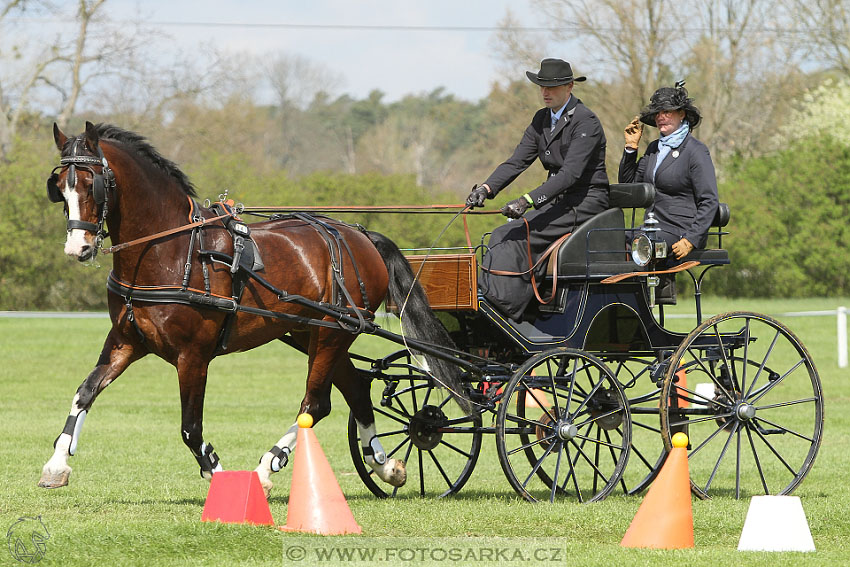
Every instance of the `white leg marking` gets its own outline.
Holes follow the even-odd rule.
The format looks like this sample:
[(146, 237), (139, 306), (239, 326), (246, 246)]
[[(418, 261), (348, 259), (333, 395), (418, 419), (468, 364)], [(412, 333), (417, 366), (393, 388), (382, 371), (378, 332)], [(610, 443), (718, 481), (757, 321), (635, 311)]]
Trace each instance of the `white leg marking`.
[[(281, 463), (281, 457), (277, 456), (273, 453), (269, 451), (262, 456), (259, 464), (255, 471), (258, 475), (267, 498), (274, 485), (270, 479), (271, 474), (280, 471), (286, 463)], [(296, 445), (297, 433), (298, 428), (297, 424), (293, 424), (276, 444), (288, 457), (294, 450)]]
[(371, 449), (372, 454), (368, 455), (364, 454), (364, 462), (373, 469), (379, 478), (393, 486), (398, 487), (403, 486), (406, 481), (406, 467), (403, 461), (396, 459), (387, 457), (383, 447), (376, 435), (376, 428), (374, 423), (368, 426), (364, 426), (358, 421), (356, 421), (362, 445), (365, 440), (368, 444), (363, 449)]
[(86, 412), (78, 406), (78, 396), (75, 395), (69, 415), (78, 417), (72, 435), (62, 432), (55, 443), (54, 453), (44, 466), (38, 486), (48, 488), (57, 488), (67, 485), (72, 468), (68, 465), (68, 458), (75, 453), (80, 433)]

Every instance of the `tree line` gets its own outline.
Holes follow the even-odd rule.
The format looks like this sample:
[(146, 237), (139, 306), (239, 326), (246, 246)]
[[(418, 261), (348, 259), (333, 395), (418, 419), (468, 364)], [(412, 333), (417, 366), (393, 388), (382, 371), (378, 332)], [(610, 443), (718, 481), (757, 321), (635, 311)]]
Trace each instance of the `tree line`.
[[(203, 54), (177, 54), (167, 68), (151, 68), (145, 50), (151, 30), (120, 28), (109, 21), (109, 0), (78, 0), (69, 33), (36, 50), (9, 31), (22, 15), (61, 13), (68, 8), (46, 2), (15, 0), (0, 3), (0, 187), (4, 205), (0, 221), (0, 309), (99, 309), (105, 306), (105, 273), (84, 269), (63, 257), (64, 217), (44, 196), (44, 181), (57, 158), (50, 128), (55, 120), (68, 132), (81, 132), (84, 121), (107, 122), (141, 133), (190, 176), (202, 196), (215, 199), (223, 191), (247, 205), (396, 204), (457, 203), (511, 152), (540, 102), (538, 90), (525, 79), (524, 70), (533, 69), (571, 34), (582, 38), (591, 59), (573, 65), (577, 73), (590, 76), (573, 91), (602, 118), (608, 141), (609, 177), (615, 182), (624, 125), (645, 105), (655, 88), (683, 78), (705, 120), (694, 134), (708, 144), (718, 171), (720, 198), (731, 205), (732, 219), (725, 242), (733, 265), (711, 273), (706, 292), (730, 296), (799, 296), (847, 294), (850, 138), (839, 126), (850, 119), (850, 16), (843, 0), (733, 0), (680, 3), (663, 0), (629, 3), (612, 0), (537, 0), (536, 5), (553, 29), (546, 35), (522, 33), (508, 13), (494, 41), (494, 54), (504, 64), (504, 76), (481, 101), (464, 101), (439, 89), (388, 102), (378, 90), (361, 99), (328, 90), (337, 79), (317, 62), (281, 53), (259, 59), (207, 50)], [(370, 214), (348, 219), (385, 233), (404, 246), (429, 247), (450, 217)], [(505, 194), (505, 200), (534, 187), (545, 177), (541, 167), (532, 167)], [(471, 219), (473, 239), (490, 230), (500, 219), (490, 216)], [(461, 245), (466, 241), (457, 221), (437, 246)], [(119, 81), (109, 74), (124, 69)], [(109, 257), (97, 259), (108, 269)]]

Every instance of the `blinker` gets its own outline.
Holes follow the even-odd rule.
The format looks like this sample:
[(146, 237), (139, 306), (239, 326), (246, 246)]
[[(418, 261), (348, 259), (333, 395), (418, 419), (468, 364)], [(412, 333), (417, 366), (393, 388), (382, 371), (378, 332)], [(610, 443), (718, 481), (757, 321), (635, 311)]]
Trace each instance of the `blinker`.
[(56, 203), (60, 203), (65, 201), (60, 190), (58, 186), (58, 174), (54, 173), (47, 179), (47, 195), (50, 202)]

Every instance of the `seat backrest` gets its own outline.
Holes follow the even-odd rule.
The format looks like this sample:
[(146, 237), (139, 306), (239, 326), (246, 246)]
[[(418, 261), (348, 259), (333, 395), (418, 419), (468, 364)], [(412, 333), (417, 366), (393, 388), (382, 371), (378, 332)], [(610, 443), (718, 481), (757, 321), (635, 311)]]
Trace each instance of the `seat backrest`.
[(731, 213), (728, 204), (722, 202), (718, 204), (718, 208), (715, 216), (712, 222), (712, 226), (719, 227), (724, 227), (728, 225), (730, 218)]
[(611, 208), (596, 215), (579, 226), (561, 247), (558, 254), (559, 267), (567, 264), (584, 266), (588, 263), (605, 262), (617, 262), (625, 260), (625, 226), (623, 212), (621, 208)]
[(655, 192), (655, 186), (649, 183), (624, 183), (622, 184), (611, 184), (609, 187), (609, 203), (611, 207), (632, 208), (646, 208), (654, 202)]

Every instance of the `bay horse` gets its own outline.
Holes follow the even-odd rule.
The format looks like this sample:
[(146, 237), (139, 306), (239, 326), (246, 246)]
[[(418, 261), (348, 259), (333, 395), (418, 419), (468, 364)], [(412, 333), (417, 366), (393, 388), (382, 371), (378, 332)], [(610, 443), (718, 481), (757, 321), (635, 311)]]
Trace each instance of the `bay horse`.
[[(388, 297), (397, 305), (408, 302), (402, 328), (411, 337), (451, 347), (451, 339), (432, 311), (405, 258), (389, 238), (336, 221), (292, 215), (243, 226), (236, 232), (249, 233), (263, 264), (251, 266), (263, 277), (243, 278), (238, 292), (233, 283), (239, 276), (235, 260), (247, 242), (225, 227), (233, 213), (219, 215), (197, 203), (195, 189), (184, 173), (139, 135), (111, 125), (87, 123), (83, 134), (69, 138), (54, 124), (54, 138), (62, 159), (48, 181), (49, 200), (63, 204), (68, 221), (64, 253), (83, 262), (97, 254), (107, 227), (114, 251), (113, 270), (109, 277), (108, 306), (112, 325), (94, 369), (77, 388), (66, 423), (42, 472), (38, 485), (49, 489), (68, 485), (71, 468), (67, 462), (76, 449), (83, 423), (98, 395), (135, 361), (152, 352), (177, 368), (182, 411), (180, 436), (200, 465), (201, 476), (208, 479), (222, 467), (218, 457), (203, 435), (203, 408), (209, 361), (218, 355), (249, 350), (279, 338), (308, 355), (307, 387), (298, 413), (309, 413), (317, 424), (331, 410), (331, 385), (340, 389), (358, 424), (364, 460), (384, 482), (400, 487), (406, 480), (405, 462), (387, 456), (376, 434), (368, 380), (359, 375), (347, 352), (358, 330), (337, 322), (342, 315), (364, 324), (369, 313)], [(256, 470), (267, 496), (272, 487), (271, 475), (285, 466), (295, 446), (296, 422), (262, 458)], [(429, 355), (426, 361), (436, 379), (456, 395), (461, 393), (458, 371), (451, 363)], [(271, 309), (277, 316), (262, 316)]]

